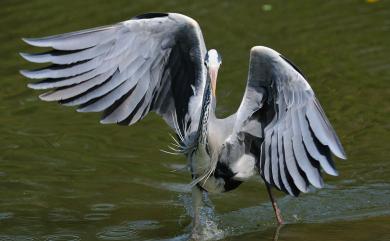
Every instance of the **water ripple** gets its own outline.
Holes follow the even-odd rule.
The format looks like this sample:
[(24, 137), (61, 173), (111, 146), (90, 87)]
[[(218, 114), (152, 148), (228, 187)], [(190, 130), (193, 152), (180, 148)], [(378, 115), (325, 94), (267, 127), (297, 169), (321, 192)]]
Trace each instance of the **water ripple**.
[(48, 217), (50, 221), (55, 222), (71, 221), (75, 221), (79, 220), (78, 215), (79, 217), (79, 213), (76, 211), (71, 210), (63, 208), (56, 208), (49, 212)]
[(46, 237), (45, 241), (80, 241), (81, 239), (78, 235), (72, 234), (52, 234), (54, 235), (50, 235), (46, 236)]
[(116, 206), (114, 204), (106, 203), (102, 203), (98, 204), (95, 204), (91, 206), (91, 210), (94, 211), (98, 212), (102, 212), (106, 211), (104, 212), (112, 211), (116, 209)]
[(97, 233), (97, 238), (104, 240), (141, 240), (140, 235), (141, 231), (146, 231), (158, 229), (162, 226), (156, 221), (148, 220), (141, 220), (137, 221), (134, 221), (125, 223), (121, 225), (113, 226), (105, 228), (102, 232)]
[(37, 240), (32, 237), (21, 235), (0, 235), (0, 241), (34, 241)]
[(84, 219), (90, 221), (97, 221), (104, 220), (110, 217), (110, 214), (106, 213), (90, 213), (85, 215), (84, 214)]
[(11, 212), (4, 212), (0, 213), (0, 221), (3, 220), (9, 219), (13, 217), (15, 215)]

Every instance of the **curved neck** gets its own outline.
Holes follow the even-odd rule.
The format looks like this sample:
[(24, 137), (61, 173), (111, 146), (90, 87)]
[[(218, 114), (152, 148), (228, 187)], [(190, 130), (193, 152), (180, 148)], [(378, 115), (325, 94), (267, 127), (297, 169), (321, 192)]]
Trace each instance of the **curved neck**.
[(198, 144), (200, 144), (207, 145), (208, 125), (209, 120), (215, 118), (215, 114), (216, 100), (212, 93), (212, 90), (210, 78), (208, 77), (206, 84), (204, 93), (202, 101), (201, 114), (199, 121), (198, 130)]

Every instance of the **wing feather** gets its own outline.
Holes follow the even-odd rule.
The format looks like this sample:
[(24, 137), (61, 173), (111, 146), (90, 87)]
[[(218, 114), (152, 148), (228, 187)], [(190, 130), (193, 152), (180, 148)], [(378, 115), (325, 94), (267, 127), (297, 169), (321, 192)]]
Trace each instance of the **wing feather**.
[(99, 57), (86, 61), (81, 62), (77, 64), (63, 65), (54, 65), (51, 67), (37, 70), (29, 71), (21, 71), (22, 75), (28, 78), (33, 79), (55, 78), (59, 78), (75, 76), (92, 70), (97, 68), (102, 65), (104, 58), (100, 56)]
[(278, 130), (278, 158), (279, 172), (280, 178), (282, 182), (280, 183), (281, 185), (281, 190), (284, 190), (291, 195), (293, 195), (292, 189), (291, 188), (288, 182), (287, 177), (285, 171), (285, 161), (284, 157), (283, 144), (282, 135)]
[[(300, 174), (297, 166), (292, 147), (292, 138), (291, 131), (290, 127), (286, 128), (283, 134), (283, 142), (285, 158), (287, 169), (294, 182), (295, 186), (302, 192), (306, 192), (308, 191), (305, 180), (304, 179)], [(290, 112), (287, 118), (288, 119), (292, 118), (290, 117), (291, 113)], [(291, 122), (287, 120), (287, 123)]]
[[(186, 119), (191, 125), (191, 130), (197, 130), (198, 122), (190, 119), (197, 119), (199, 114), (197, 109), (191, 109), (189, 103), (192, 98), (197, 99), (203, 95), (203, 88), (207, 73), (203, 63), (206, 51), (202, 33), (197, 23), (192, 19), (183, 15), (173, 13), (165, 14), (154, 14), (140, 15), (130, 20), (113, 25), (41, 38), (22, 39), (31, 46), (53, 48), (48, 52), (37, 54), (20, 53), (22, 57), (28, 61), (35, 63), (52, 63), (52, 65), (38, 70), (22, 70), (21, 74), (30, 79), (40, 79), (40, 81), (28, 84), (29, 88), (50, 90), (40, 96), (43, 101), (57, 101), (67, 106), (78, 106), (78, 112), (104, 112), (101, 123), (110, 123), (133, 124), (140, 120), (150, 111), (155, 111), (162, 116), (167, 123), (175, 129), (173, 116), (175, 112), (181, 126)], [(197, 91), (191, 90), (193, 85)]]
[[(270, 172), (271, 167), (270, 158), (271, 160), (270, 154), (271, 156), (270, 146), (271, 142), (269, 143), (264, 143), (263, 141), (264, 149), (264, 157), (265, 159), (263, 169), (263, 175), (266, 181), (270, 183), (272, 183), (271, 176), (272, 175)], [(274, 133), (270, 132), (268, 133), (266, 138), (268, 138), (272, 139)]]
[[(242, 102), (237, 113), (237, 119), (234, 129), (238, 132), (243, 128), (246, 121), (255, 118), (260, 122), (263, 129), (262, 138), (252, 134), (246, 136), (245, 143), (261, 142), (261, 154), (258, 158), (261, 175), (266, 182), (287, 193), (295, 196), (302, 192), (307, 192), (310, 184), (317, 188), (323, 188), (323, 181), (321, 175), (321, 167), (327, 174), (338, 175), (331, 157), (331, 153), (345, 160), (345, 154), (342, 146), (336, 134), (323, 111), (310, 86), (303, 76), (302, 72), (288, 60), (272, 49), (265, 47), (254, 47), (251, 51), (248, 81), (246, 91)], [(248, 110), (258, 110), (255, 115)]]
[[(101, 120), (101, 123), (111, 123), (120, 122), (127, 118), (134, 110), (135, 108), (140, 102), (145, 95), (148, 89), (149, 83), (148, 81), (142, 81), (142, 79), (141, 79), (130, 96), (126, 98), (126, 100), (112, 112), (112, 113)], [(145, 77), (146, 80), (149, 77), (147, 76), (149, 72), (146, 72), (145, 75), (140, 78)], [(127, 89), (126, 94), (128, 91)]]
[(110, 76), (114, 74), (115, 70), (116, 69), (113, 69), (107, 72), (96, 76), (92, 78), (77, 85), (74, 85), (70, 87), (63, 88), (53, 92), (47, 92), (41, 95), (40, 96), (41, 99), (47, 101), (57, 101), (71, 98), (80, 94), (84, 93), (88, 90), (95, 86), (99, 85), (106, 81)]
[(312, 164), (308, 158), (304, 147), (303, 144), (302, 136), (299, 124), (298, 110), (293, 110), (292, 117), (293, 115), (293, 119), (291, 122), (293, 133), (293, 145), (294, 155), (299, 165), (300, 169), (304, 171), (309, 181), (313, 186), (317, 188), (321, 188), (323, 187), (322, 178), (321, 178), (319, 170), (314, 166)]
[(279, 189), (281, 189), (281, 187), (279, 181), (279, 174), (278, 155), (277, 147), (278, 143), (278, 131), (279, 130), (275, 129), (273, 135), (273, 137), (271, 141), (271, 166), (273, 182), (275, 186)]
[(345, 154), (343, 149), (338, 138), (330, 124), (316, 98), (313, 101), (308, 103), (306, 115), (308, 118), (312, 129), (316, 131), (314, 132), (318, 139), (323, 145), (327, 145), (332, 151), (335, 155), (342, 159), (345, 159)]
[(312, 157), (319, 162), (321, 166), (326, 173), (330, 175), (337, 176), (338, 174), (337, 170), (331, 165), (326, 156), (325, 156), (320, 153), (318, 148), (315, 143), (315, 137), (313, 136), (309, 126), (307, 118), (305, 118), (304, 112), (305, 111), (301, 110), (299, 116), (298, 115), (300, 126), (300, 127), (304, 143), (306, 148), (305, 148), (310, 155)]
[(113, 25), (111, 26), (101, 27), (85, 30), (78, 31), (70, 33), (62, 34), (41, 38), (22, 38), (27, 44), (38, 47), (48, 47), (59, 50), (77, 50), (84, 49), (95, 46), (98, 44), (107, 42), (113, 39), (117, 35), (114, 33), (118, 30), (118, 25)]
[(114, 41), (111, 41), (106, 43), (95, 46), (84, 50), (71, 52), (67, 51), (63, 51), (53, 50), (49, 52), (45, 53), (33, 54), (23, 53), (19, 54), (25, 59), (30, 62), (37, 63), (44, 63), (63, 64), (61, 65), (67, 64), (71, 64), (82, 61), (95, 58), (96, 57), (104, 54), (108, 52), (110, 48), (109, 47), (113, 45)]
[(103, 65), (98, 68), (91, 71), (86, 72), (82, 74), (70, 77), (60, 78), (51, 78), (47, 79), (37, 82), (28, 84), (28, 87), (34, 89), (52, 89), (69, 86), (81, 83), (92, 78), (96, 76), (104, 73), (115, 67), (114, 63), (110, 62), (104, 62)]

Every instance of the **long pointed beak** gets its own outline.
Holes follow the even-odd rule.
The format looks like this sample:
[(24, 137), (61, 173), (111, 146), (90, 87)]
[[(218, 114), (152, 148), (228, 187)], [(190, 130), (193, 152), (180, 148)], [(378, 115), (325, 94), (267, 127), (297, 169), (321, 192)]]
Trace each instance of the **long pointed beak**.
[(219, 66), (210, 66), (209, 69), (209, 75), (211, 80), (212, 88), (212, 92), (214, 97), (216, 98), (216, 86), (217, 78), (218, 74)]

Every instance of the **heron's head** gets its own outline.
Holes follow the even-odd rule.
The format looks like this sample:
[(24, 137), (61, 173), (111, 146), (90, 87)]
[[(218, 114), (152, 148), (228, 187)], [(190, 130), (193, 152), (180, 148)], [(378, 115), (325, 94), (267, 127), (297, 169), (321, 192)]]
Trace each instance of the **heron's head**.
[(222, 58), (220, 54), (214, 49), (212, 49), (208, 51), (205, 57), (205, 64), (208, 71), (209, 76), (211, 80), (212, 87), (212, 91), (215, 98), (216, 96), (216, 85), (218, 72), (219, 68), (222, 63)]

